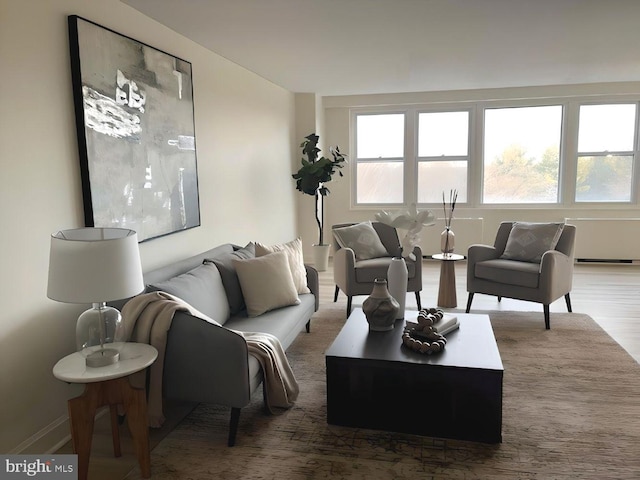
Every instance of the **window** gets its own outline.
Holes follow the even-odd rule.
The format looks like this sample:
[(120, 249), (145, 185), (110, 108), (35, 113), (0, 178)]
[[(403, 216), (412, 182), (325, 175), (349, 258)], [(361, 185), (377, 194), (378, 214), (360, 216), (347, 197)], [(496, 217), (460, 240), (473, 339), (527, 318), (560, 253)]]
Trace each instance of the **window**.
[(458, 190), (458, 204), (463, 208), (484, 207), (488, 208), (556, 206), (582, 209), (587, 202), (596, 207), (608, 208), (614, 203), (640, 207), (640, 137), (640, 99), (630, 94), (592, 101), (594, 97), (576, 97), (473, 101), (461, 100), (455, 103), (391, 106), (356, 109), (352, 112), (352, 198), (355, 206), (390, 208), (416, 204), (420, 208), (435, 209), (442, 206), (442, 193)]
[(579, 114), (578, 147), (575, 202), (629, 202), (632, 198), (633, 171), (636, 122), (636, 104), (601, 104), (599, 105), (581, 105)]
[(405, 113), (394, 113), (392, 114), (375, 114), (357, 115), (356, 120), (356, 204), (402, 204), (404, 200), (405, 128)]
[[(417, 198), (419, 203), (438, 203), (442, 201), (442, 191), (456, 189), (459, 193), (458, 201), (464, 204), (467, 200), (467, 187), (469, 144), (469, 111), (453, 111), (451, 112), (427, 112), (418, 114), (418, 165)], [(436, 181), (439, 187), (433, 188)], [(446, 184), (446, 188), (440, 188)]]
[(503, 108), (486, 109), (484, 127), (484, 160), (482, 201), (487, 204), (536, 203), (556, 203), (559, 199), (559, 183), (560, 149), (562, 118), (563, 109), (561, 105)]

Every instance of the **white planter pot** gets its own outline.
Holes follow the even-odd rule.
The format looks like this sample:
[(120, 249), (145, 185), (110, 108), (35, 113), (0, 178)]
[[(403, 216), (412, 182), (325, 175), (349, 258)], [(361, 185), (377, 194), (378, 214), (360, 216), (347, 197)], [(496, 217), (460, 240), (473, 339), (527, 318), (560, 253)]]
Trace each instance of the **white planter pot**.
[(325, 245), (313, 245), (314, 263), (316, 270), (321, 271), (326, 271), (328, 267), (328, 262), (330, 250), (330, 243)]

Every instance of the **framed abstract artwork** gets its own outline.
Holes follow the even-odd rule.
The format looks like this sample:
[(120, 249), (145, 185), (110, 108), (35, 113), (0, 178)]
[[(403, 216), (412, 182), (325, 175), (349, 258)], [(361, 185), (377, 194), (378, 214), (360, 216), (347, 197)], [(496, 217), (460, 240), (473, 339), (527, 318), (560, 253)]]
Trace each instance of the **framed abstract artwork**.
[(77, 16), (68, 16), (72, 77), (86, 226), (128, 228), (136, 231), (141, 241), (200, 226), (200, 219), (191, 63)]

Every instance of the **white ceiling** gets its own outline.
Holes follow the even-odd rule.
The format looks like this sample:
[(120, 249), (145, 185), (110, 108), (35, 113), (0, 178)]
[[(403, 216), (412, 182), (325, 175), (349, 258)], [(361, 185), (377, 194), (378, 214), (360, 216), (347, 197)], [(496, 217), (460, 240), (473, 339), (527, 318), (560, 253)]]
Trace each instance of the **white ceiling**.
[(640, 81), (640, 0), (121, 0), (126, 4), (222, 56), (293, 92), (313, 92), (323, 95), (367, 94), (627, 81)]

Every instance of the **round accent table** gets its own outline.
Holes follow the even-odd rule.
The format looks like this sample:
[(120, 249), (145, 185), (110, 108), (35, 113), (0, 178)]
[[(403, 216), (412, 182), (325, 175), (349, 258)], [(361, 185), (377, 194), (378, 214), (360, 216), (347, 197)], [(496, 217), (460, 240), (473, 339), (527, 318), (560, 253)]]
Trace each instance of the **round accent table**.
[(437, 306), (448, 308), (453, 308), (457, 307), (456, 283), (455, 278), (455, 262), (466, 258), (462, 255), (451, 253), (442, 253), (432, 255), (432, 258), (441, 261), (441, 265)]
[(95, 415), (98, 408), (106, 405), (110, 407), (114, 455), (117, 457), (121, 455), (117, 421), (117, 405), (123, 405), (143, 478), (149, 478), (151, 474), (146, 397), (145, 390), (133, 387), (127, 377), (148, 367), (156, 360), (158, 353), (154, 347), (147, 344), (127, 342), (121, 345), (119, 361), (115, 364), (94, 368), (85, 366), (85, 357), (78, 351), (59, 360), (53, 368), (53, 373), (56, 378), (65, 382), (86, 384), (83, 394), (68, 401), (71, 434), (74, 451), (78, 456), (78, 479), (83, 480), (87, 479)]

